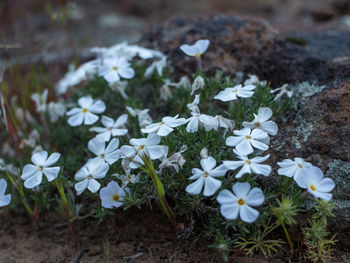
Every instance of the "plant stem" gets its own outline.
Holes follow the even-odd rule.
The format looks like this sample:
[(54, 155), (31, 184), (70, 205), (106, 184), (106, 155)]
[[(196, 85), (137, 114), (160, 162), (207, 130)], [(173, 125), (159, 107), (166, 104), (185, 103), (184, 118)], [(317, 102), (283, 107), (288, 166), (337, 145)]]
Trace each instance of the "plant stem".
[(64, 207), (68, 223), (70, 231), (75, 238), (78, 245), (80, 240), (78, 233), (77, 233), (75, 225), (73, 221), (74, 221), (74, 218), (71, 217), (72, 213), (70, 209), (69, 208), (67, 198), (64, 189), (63, 183), (61, 179), (59, 178), (57, 178), (55, 182), (57, 188), (61, 197), (62, 203)]
[(32, 209), (26, 199), (23, 191), (22, 187), (19, 186), (8, 172), (6, 172), (8, 178), (11, 182), (18, 192), (22, 201), (29, 215), (34, 217), (35, 218), (36, 222), (37, 220), (34, 216), (34, 213)]
[(164, 211), (171, 222), (176, 226), (176, 223), (174, 214), (167, 202), (165, 195), (165, 191), (163, 185), (154, 169), (153, 163), (149, 156), (145, 155), (141, 157), (145, 164), (144, 165), (144, 166), (140, 168), (145, 171), (151, 178), (153, 182), (156, 193), (159, 200)]
[(278, 220), (283, 229), (289, 245), (292, 250), (293, 250), (293, 244), (290, 238), (289, 232), (288, 231), (285, 225), (284, 221), (279, 218)]

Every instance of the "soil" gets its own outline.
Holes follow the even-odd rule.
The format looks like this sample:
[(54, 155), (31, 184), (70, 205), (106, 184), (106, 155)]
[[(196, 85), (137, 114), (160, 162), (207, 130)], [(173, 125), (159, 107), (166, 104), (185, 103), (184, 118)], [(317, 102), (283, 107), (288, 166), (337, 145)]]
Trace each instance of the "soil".
[[(152, 262), (224, 262), (221, 256), (215, 251), (208, 247), (212, 242), (203, 235), (200, 230), (194, 230), (188, 239), (181, 238), (161, 211), (156, 208), (152, 210), (145, 208), (141, 210), (135, 209), (125, 211), (119, 210), (112, 216), (104, 216), (104, 221), (99, 224), (94, 219), (80, 220), (77, 225), (80, 241), (77, 245), (76, 238), (69, 232), (67, 224), (57, 214), (51, 213), (41, 219), (40, 227), (24, 213), (20, 214), (11, 213), (0, 216), (0, 223), (2, 227), (0, 231), (0, 263), (15, 263), (23, 262), (28, 263), (71, 262), (133, 262), (137, 263)], [(248, 258), (242, 252), (237, 250), (230, 258), (229, 262), (284, 262), (278, 259), (267, 260), (262, 257), (254, 258)]]

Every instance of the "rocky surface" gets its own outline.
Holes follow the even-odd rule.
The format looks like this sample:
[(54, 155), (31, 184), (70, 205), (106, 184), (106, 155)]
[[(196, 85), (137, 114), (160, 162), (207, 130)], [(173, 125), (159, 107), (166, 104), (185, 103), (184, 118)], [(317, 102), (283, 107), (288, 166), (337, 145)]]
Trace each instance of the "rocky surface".
[(239, 70), (256, 74), (263, 79), (268, 79), (274, 85), (281, 85), (285, 83), (293, 83), (305, 81), (314, 82), (321, 85), (332, 85), (337, 82), (350, 78), (349, 58), (345, 56), (349, 51), (350, 38), (344, 36), (349, 34), (350, 30), (339, 32), (332, 30), (332, 36), (327, 30), (322, 38), (319, 34), (306, 39), (305, 35), (283, 37), (280, 33), (264, 21), (249, 17), (212, 16), (214, 17), (194, 20), (182, 19), (175, 19), (164, 25), (154, 27), (150, 33), (144, 36), (142, 43), (155, 46), (168, 54), (176, 69), (181, 72), (192, 73), (196, 64), (192, 59), (184, 56), (178, 47), (183, 43), (192, 43), (196, 40), (202, 38), (210, 39), (211, 43), (208, 51), (203, 57), (204, 70), (212, 72), (219, 68), (232, 75)]
[(297, 83), (307, 81), (314, 84), (312, 85), (306, 83), (294, 85), (294, 99), (298, 102), (295, 111), (289, 112), (285, 121), (280, 124), (280, 131), (278, 135), (272, 142), (274, 146), (274, 161), (300, 156), (327, 171), (327, 176), (331, 177), (336, 181), (339, 188), (335, 190), (334, 195), (336, 202), (337, 227), (342, 229), (350, 227), (350, 195), (343, 193), (348, 193), (350, 188), (350, 89), (350, 54), (349, 49), (350, 45), (349, 30), (333, 28), (321, 31), (292, 33), (283, 35), (262, 20), (242, 17), (214, 16), (210, 18), (202, 18), (197, 20), (175, 19), (164, 25), (157, 26), (148, 34), (143, 37), (142, 44), (149, 45), (160, 49), (168, 55), (176, 70), (183, 73), (190, 74), (195, 71), (195, 62), (190, 58), (185, 56), (178, 48), (182, 43), (192, 43), (199, 39), (207, 38), (211, 41), (210, 47), (203, 57), (204, 70), (211, 73), (219, 69), (232, 76), (238, 71), (257, 74), (259, 78), (271, 81), (271, 86), (275, 88), (285, 83)]

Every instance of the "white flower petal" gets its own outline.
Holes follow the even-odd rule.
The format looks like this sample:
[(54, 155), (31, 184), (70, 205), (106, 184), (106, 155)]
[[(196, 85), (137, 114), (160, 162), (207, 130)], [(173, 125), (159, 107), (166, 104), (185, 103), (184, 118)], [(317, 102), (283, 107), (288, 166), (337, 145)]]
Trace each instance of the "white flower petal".
[(251, 143), (254, 140), (242, 140), (236, 147), (237, 151), (241, 153), (241, 154), (248, 155), (252, 153), (254, 152), (252, 151), (254, 151), (252, 146)]
[(120, 76), (126, 79), (130, 79), (134, 77), (135, 73), (135, 72), (132, 68), (128, 67), (130, 68), (121, 68), (119, 71)]
[(217, 198), (218, 203), (223, 204), (228, 204), (235, 203), (237, 199), (235, 195), (233, 193), (226, 189), (223, 189), (219, 194)]
[(84, 114), (84, 124), (86, 125), (90, 125), (95, 123), (99, 118), (98, 116), (90, 112), (88, 112)]
[(221, 187), (222, 183), (221, 181), (211, 177), (212, 176), (208, 176), (204, 181), (204, 188), (203, 195), (206, 196), (210, 196), (212, 195)]
[(258, 217), (259, 216), (259, 212), (256, 210), (252, 208), (247, 205), (244, 205), (240, 207), (240, 217), (244, 222), (251, 223), (255, 221)]
[(34, 165), (30, 164), (28, 164), (24, 166), (21, 177), (22, 180), (27, 180), (28, 178), (32, 176), (37, 172), (38, 172), (38, 167)]
[(47, 167), (49, 168), (44, 168), (43, 171), (44, 175), (46, 176), (48, 181), (50, 182), (54, 180), (57, 177), (60, 170), (60, 167)]
[(87, 188), (89, 181), (88, 179), (84, 179), (84, 180), (75, 184), (75, 190), (76, 190), (78, 195), (79, 195)]
[(82, 124), (84, 120), (84, 115), (80, 110), (80, 112), (72, 116), (68, 119), (68, 124), (73, 127), (82, 125)]
[(245, 164), (235, 176), (235, 178), (240, 178), (245, 174), (250, 174), (251, 172), (250, 166), (246, 164)]
[(270, 108), (266, 107), (260, 107), (258, 111), (259, 121), (260, 122), (265, 122), (272, 117), (272, 110)]
[(105, 149), (105, 141), (98, 137), (91, 139), (88, 143), (88, 149), (97, 156), (98, 156), (102, 153), (104, 153)]
[(196, 195), (200, 193), (202, 190), (204, 182), (204, 178), (202, 176), (197, 179), (197, 180), (186, 187), (186, 192), (188, 192), (190, 194)]
[(24, 185), (26, 188), (31, 189), (39, 185), (42, 181), (42, 172), (37, 171), (39, 172), (36, 173), (31, 177), (26, 180), (25, 179)]
[(238, 197), (236, 198), (241, 198), (245, 199), (250, 189), (250, 184), (246, 182), (242, 183), (238, 183), (234, 184), (232, 189), (234, 194)]
[(46, 161), (45, 160), (44, 166), (47, 167), (48, 167), (56, 163), (59, 159), (61, 155), (60, 153), (54, 152), (56, 153), (52, 153)]
[(78, 105), (82, 108), (89, 108), (93, 103), (93, 98), (92, 100), (91, 96), (87, 96), (79, 98), (78, 103)]
[(226, 138), (226, 144), (227, 146), (231, 146), (232, 147), (237, 145), (243, 141), (244, 139), (240, 137), (230, 136)]
[(240, 208), (239, 207), (237, 204), (224, 204), (226, 205), (221, 205), (220, 210), (221, 213), (223, 217), (229, 220), (233, 220), (237, 219)]
[(48, 155), (49, 154), (45, 151), (41, 151), (41, 152), (36, 153), (32, 155), (31, 160), (34, 164), (38, 166), (43, 165), (44, 165), (47, 159)]
[(93, 193), (96, 193), (100, 188), (100, 183), (94, 179), (90, 179), (89, 181), (88, 179), (88, 184), (87, 188)]
[(251, 141), (250, 139), (251, 145), (253, 145), (255, 148), (265, 151), (269, 148), (268, 145), (265, 144), (259, 141), (252, 139)]
[(208, 172), (212, 170), (216, 165), (216, 161), (213, 157), (209, 156), (208, 158), (201, 159), (200, 163), (203, 169), (203, 170)]
[(271, 172), (272, 170), (271, 166), (264, 164), (260, 164), (252, 163), (251, 166), (251, 168), (255, 174), (260, 175), (268, 176)]
[(98, 100), (94, 103), (93, 104), (89, 109), (90, 112), (94, 113), (99, 114), (104, 112), (106, 108), (106, 106), (104, 102), (100, 100)]
[(264, 197), (263, 193), (261, 189), (254, 187), (256, 188), (252, 188), (249, 193), (246, 197), (245, 201), (248, 205), (255, 206), (261, 205), (264, 201)]

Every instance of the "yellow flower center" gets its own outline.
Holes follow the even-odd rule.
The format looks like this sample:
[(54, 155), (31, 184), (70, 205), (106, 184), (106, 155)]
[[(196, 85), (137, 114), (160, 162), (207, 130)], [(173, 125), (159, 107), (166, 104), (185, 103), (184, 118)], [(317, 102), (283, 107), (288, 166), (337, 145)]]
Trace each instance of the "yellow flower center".
[(237, 89), (233, 89), (232, 92), (235, 93), (237, 92)]
[(100, 158), (103, 159), (104, 159), (105, 155), (103, 152), (101, 155), (100, 153)]
[(93, 177), (91, 174), (89, 175), (88, 175), (87, 179), (91, 180)]
[(110, 131), (114, 128), (112, 127), (107, 128), (108, 131)]
[(257, 121), (254, 125), (255, 128), (261, 128), (261, 124), (258, 122)]
[(84, 113), (87, 113), (88, 111), (89, 110), (85, 108), (81, 111)]
[(43, 166), (39, 166), (38, 169), (38, 171), (43, 171), (44, 167)]
[(139, 145), (138, 148), (139, 152), (140, 151), (144, 149), (144, 145)]
[(115, 66), (112, 68), (114, 71), (118, 71), (119, 68)]
[(249, 160), (245, 160), (245, 164), (250, 165), (251, 163), (251, 161)]
[(248, 135), (246, 136), (245, 137), (246, 140), (251, 140), (252, 138), (252, 137)]
[(245, 203), (245, 201), (241, 198), (236, 202), (240, 205), (244, 205)]
[(208, 172), (204, 172), (203, 175), (203, 177), (207, 178), (209, 175), (209, 173)]
[(315, 191), (316, 189), (316, 187), (312, 184), (311, 183), (310, 187), (312, 191)]
[(193, 55), (196, 57), (200, 57), (202, 55), (198, 53), (198, 54)]
[(120, 197), (118, 194), (113, 194), (112, 198), (114, 201), (118, 201)]
[(298, 164), (299, 169), (300, 168), (304, 168), (303, 164), (299, 163)]

